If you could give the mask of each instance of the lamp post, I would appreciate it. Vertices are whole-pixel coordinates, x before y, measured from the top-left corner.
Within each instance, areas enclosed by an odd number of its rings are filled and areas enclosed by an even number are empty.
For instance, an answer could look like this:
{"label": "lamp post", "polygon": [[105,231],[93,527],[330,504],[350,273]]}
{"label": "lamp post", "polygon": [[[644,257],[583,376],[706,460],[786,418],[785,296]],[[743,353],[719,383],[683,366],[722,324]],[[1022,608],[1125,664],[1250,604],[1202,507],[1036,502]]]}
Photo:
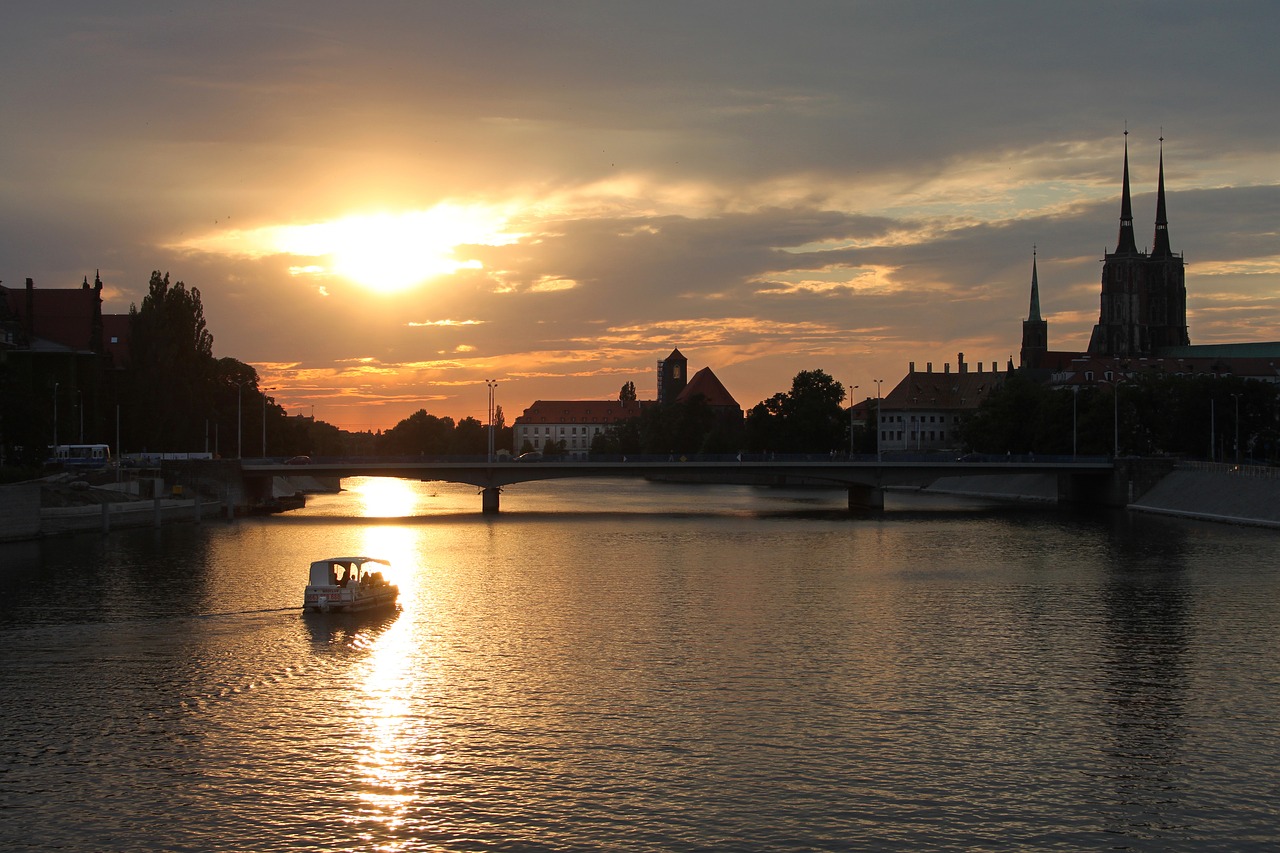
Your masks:
{"label": "lamp post", "polygon": [[55,450],[58,445],[58,413],[57,409],[58,391],[59,383],[55,382],[53,386],[53,443]]}
{"label": "lamp post", "polygon": [[1216,462],[1216,419],[1215,402],[1211,397],[1210,445],[1210,462]]}
{"label": "lamp post", "polygon": [[877,386],[876,422],[877,426],[876,433],[876,450],[878,462],[882,460],[881,445],[881,437],[883,430],[881,399],[881,387],[883,380],[878,378],[873,380]]}
{"label": "lamp post", "polygon": [[488,431],[487,454],[487,461],[492,463],[495,449],[494,442],[495,391],[496,393],[497,380],[491,379],[485,380],[488,393]]}
{"label": "lamp post", "polygon": [[1114,408],[1113,423],[1113,439],[1114,443],[1113,452],[1113,459],[1118,459],[1119,455],[1118,432],[1118,396],[1119,382],[1117,381],[1113,386],[1113,404]]}
{"label": "lamp post", "polygon": [[242,396],[243,382],[236,382],[238,391],[237,396],[237,459],[243,459],[242,444]]}
{"label": "lamp post", "polygon": [[1240,393],[1234,393],[1230,395],[1234,398],[1235,414],[1235,432],[1233,449],[1235,458],[1235,462],[1238,466],[1241,460],[1240,455],[1240,422],[1239,409]]}
{"label": "lamp post", "polygon": [[1077,455],[1077,438],[1078,434],[1077,425],[1077,417],[1078,397],[1079,385],[1073,385],[1073,452],[1072,456],[1074,461]]}
{"label": "lamp post", "polygon": [[849,434],[849,453],[851,460],[854,454],[854,391],[858,390],[859,386],[855,384],[850,386],[849,397]]}
{"label": "lamp post", "polygon": [[275,389],[266,388],[262,390],[263,398],[262,421],[262,457],[265,459],[267,455],[266,430],[266,423],[267,405],[268,401],[267,392]]}
{"label": "lamp post", "polygon": [[77,406],[79,413],[79,443],[84,444],[84,420],[83,397],[81,389],[77,389]]}

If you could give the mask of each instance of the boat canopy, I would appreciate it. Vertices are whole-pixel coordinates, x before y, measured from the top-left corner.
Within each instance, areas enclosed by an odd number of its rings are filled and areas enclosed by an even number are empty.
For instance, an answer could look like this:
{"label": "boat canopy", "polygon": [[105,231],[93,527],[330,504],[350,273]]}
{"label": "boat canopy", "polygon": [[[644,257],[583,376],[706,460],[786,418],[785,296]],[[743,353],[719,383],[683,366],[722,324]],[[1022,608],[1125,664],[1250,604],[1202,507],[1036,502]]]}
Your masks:
{"label": "boat canopy", "polygon": [[337,557],[311,562],[309,584],[313,586],[332,586],[347,582],[358,581],[364,576],[364,564],[373,563],[382,566],[390,566],[389,561],[377,558],[356,556],[358,557]]}

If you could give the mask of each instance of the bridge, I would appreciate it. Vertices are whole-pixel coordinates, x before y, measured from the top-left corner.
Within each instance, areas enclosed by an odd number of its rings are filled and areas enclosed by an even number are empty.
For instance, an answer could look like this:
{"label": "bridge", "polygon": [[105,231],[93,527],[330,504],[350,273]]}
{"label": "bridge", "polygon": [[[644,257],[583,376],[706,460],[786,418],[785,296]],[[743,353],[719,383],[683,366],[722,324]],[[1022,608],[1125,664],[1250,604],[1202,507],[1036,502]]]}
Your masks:
{"label": "bridge", "polygon": [[362,476],[465,483],[481,489],[483,513],[499,512],[501,490],[509,485],[541,480],[572,478],[641,478],[688,483],[839,487],[847,490],[850,510],[878,510],[884,507],[884,489],[894,487],[924,488],[946,477],[1022,474],[1052,475],[1057,480],[1059,501],[1122,506],[1133,499],[1135,477],[1145,483],[1139,487],[1144,492],[1150,478],[1134,468],[1145,460],[1113,460],[1104,458],[973,456],[958,459],[936,455],[878,459],[874,456],[780,455],[745,454],[729,456],[631,456],[580,461],[547,459],[533,462],[458,458],[335,458],[306,460],[241,460],[236,471],[248,493],[262,493],[274,478],[302,475],[333,479]]}

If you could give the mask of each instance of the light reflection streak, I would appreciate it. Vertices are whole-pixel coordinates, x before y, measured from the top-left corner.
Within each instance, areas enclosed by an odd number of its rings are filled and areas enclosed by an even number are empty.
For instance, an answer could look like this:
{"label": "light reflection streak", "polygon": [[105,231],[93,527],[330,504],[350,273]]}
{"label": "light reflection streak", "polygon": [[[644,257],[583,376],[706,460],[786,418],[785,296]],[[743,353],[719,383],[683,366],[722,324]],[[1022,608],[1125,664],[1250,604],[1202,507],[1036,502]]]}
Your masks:
{"label": "light reflection streak", "polygon": [[[403,527],[371,526],[364,531],[363,551],[391,561],[390,579],[401,587],[402,614],[384,631],[374,636],[362,664],[363,672],[358,675],[359,693],[354,697],[351,712],[364,738],[363,753],[357,761],[359,810],[351,819],[365,828],[364,836],[374,849],[388,851],[404,849],[408,841],[403,830],[421,788],[420,772],[412,759],[420,739],[412,706],[415,655],[412,614],[418,610],[416,535],[412,529]],[[377,507],[382,511],[407,511],[406,502],[413,503],[414,490],[401,480],[369,480],[374,485],[363,492],[367,508]]]}

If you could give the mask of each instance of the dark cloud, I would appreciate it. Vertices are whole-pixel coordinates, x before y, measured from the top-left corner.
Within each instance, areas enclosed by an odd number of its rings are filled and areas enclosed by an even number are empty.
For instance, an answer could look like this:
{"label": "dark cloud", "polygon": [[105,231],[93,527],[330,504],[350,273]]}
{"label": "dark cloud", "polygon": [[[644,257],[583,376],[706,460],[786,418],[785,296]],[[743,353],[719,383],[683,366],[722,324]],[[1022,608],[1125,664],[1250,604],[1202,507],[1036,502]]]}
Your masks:
{"label": "dark cloud", "polygon": [[[1116,238],[1122,133],[1127,122],[1140,243],[1152,224],[1159,137],[1163,134],[1174,249],[1186,252],[1193,339],[1280,339],[1274,296],[1280,277],[1274,231],[1280,204],[1273,149],[1280,119],[1269,104],[1280,81],[1271,42],[1280,13],[1269,2],[1129,4],[731,2],[673,3],[374,2],[294,3],[20,4],[0,32],[0,176],[0,279],[63,286],[103,268],[112,311],[140,300],[152,268],[201,288],[217,351],[259,364],[278,378],[285,403],[351,404],[349,419],[403,415],[427,401],[449,415],[484,410],[483,377],[503,375],[510,414],[537,396],[611,395],[625,379],[650,388],[654,360],[677,344],[698,364],[711,363],[746,406],[786,386],[795,370],[822,367],[842,376],[896,377],[909,361],[1004,360],[1017,345],[1035,245],[1052,342],[1083,344],[1096,317],[1099,259]],[[360,211],[426,209],[445,199],[517,205],[524,237],[510,245],[464,247],[483,264],[396,294],[376,294],[340,279],[289,274],[305,258],[192,252],[190,243],[236,228],[319,222]]]}

